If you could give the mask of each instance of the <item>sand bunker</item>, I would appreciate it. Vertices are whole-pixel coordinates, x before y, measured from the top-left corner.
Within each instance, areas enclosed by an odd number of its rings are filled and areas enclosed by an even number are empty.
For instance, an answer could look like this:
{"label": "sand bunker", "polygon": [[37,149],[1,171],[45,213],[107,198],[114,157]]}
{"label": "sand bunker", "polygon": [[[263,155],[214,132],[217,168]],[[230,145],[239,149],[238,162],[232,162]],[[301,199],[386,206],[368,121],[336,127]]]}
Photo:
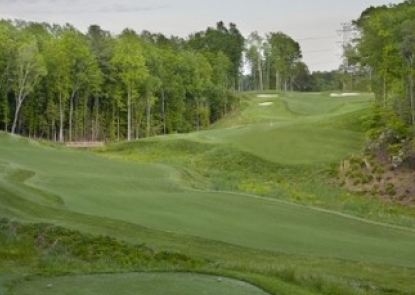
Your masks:
{"label": "sand bunker", "polygon": [[332,93],[331,92],[330,97],[355,97],[360,95],[360,93]]}
{"label": "sand bunker", "polygon": [[279,96],[276,94],[261,94],[257,95],[257,98],[276,98]]}
{"label": "sand bunker", "polygon": [[273,104],[273,102],[265,102],[257,104],[262,107],[272,106]]}

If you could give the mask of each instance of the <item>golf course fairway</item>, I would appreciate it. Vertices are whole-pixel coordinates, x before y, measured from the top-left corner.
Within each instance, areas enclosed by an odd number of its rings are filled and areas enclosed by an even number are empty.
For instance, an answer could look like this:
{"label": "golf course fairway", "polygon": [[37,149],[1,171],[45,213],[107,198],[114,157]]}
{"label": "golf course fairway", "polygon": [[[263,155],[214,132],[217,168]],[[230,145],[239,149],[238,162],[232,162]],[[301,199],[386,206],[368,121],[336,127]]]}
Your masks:
{"label": "golf course fairway", "polygon": [[[274,286],[258,276],[266,276],[267,272],[279,274],[283,284],[296,283],[287,270],[282,275],[269,265],[260,270],[254,268],[256,255],[264,255],[264,261],[278,257],[293,257],[294,261],[308,261],[309,265],[323,263],[332,264],[333,270],[327,267],[327,272],[341,273],[341,263],[350,263],[349,276],[362,264],[367,266],[367,277],[372,278],[374,269],[402,269],[411,270],[415,268],[415,230],[409,226],[356,216],[336,207],[342,199],[337,200],[330,192],[343,193],[323,182],[307,187],[305,178],[298,178],[303,172],[321,169],[338,163],[348,155],[359,152],[365,135],[356,127],[355,120],[369,106],[371,96],[333,99],[326,94],[292,94],[285,96],[259,96],[250,93],[244,100],[245,105],[241,112],[223,120],[211,129],[199,132],[161,137],[130,143],[113,144],[97,152],[75,150],[0,133],[0,216],[24,222],[39,222],[53,224],[92,234],[107,234],[128,242],[147,243],[163,250],[188,251],[201,259],[223,257],[234,247],[247,259],[252,256],[252,260],[246,265],[222,258],[223,264],[233,266],[232,274],[252,267],[256,283],[268,291],[291,290]],[[169,289],[171,294],[266,294],[259,289],[239,281],[215,277],[174,273],[82,275],[41,278],[30,278],[12,287],[13,294],[166,294],[163,290]],[[252,184],[232,185],[235,181],[222,172],[218,165],[227,161],[239,164],[235,172],[253,176]],[[270,190],[256,195],[254,188],[260,185],[261,179],[256,178],[264,168],[274,172],[263,186],[278,184],[280,189]],[[319,206],[291,197],[290,191],[297,195],[331,199],[333,207]],[[120,230],[110,232],[105,222]],[[211,178],[217,179],[213,186],[209,182]],[[253,163],[252,170],[245,163]],[[124,233],[123,227],[132,228]],[[360,200],[355,196],[349,200]]]}

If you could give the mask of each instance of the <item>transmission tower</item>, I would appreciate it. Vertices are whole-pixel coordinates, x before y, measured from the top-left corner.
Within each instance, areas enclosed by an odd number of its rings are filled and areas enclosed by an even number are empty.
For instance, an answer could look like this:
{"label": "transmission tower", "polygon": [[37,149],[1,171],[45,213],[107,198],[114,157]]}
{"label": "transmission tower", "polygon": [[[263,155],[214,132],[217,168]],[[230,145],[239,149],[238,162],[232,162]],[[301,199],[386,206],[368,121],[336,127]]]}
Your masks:
{"label": "transmission tower", "polygon": [[[355,29],[352,23],[348,22],[346,23],[342,23],[341,25],[342,29],[337,32],[341,35],[342,42],[341,40],[341,44],[343,52],[344,52],[347,47],[351,44],[352,44],[353,40],[355,37]],[[344,71],[348,72],[350,70],[350,66],[348,58],[344,53],[343,55],[343,63]]]}

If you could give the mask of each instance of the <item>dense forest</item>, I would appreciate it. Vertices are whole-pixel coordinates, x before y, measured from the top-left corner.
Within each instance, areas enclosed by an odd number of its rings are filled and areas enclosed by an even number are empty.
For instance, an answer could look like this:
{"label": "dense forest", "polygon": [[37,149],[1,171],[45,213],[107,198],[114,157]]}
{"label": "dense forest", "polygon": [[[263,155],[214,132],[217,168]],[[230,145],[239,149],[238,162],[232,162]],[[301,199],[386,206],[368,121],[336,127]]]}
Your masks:
{"label": "dense forest", "polygon": [[0,29],[0,128],[9,132],[59,141],[132,139],[152,135],[196,130],[207,126],[238,107],[239,102],[235,92],[239,84],[239,73],[244,45],[244,39],[235,25],[226,26],[219,22],[217,27],[192,35],[186,40],[175,37],[167,38],[162,35],[144,31],[140,35],[131,30],[125,30],[116,37],[96,26],[91,26],[85,35],[70,25],[60,26],[41,23],[1,21]]}

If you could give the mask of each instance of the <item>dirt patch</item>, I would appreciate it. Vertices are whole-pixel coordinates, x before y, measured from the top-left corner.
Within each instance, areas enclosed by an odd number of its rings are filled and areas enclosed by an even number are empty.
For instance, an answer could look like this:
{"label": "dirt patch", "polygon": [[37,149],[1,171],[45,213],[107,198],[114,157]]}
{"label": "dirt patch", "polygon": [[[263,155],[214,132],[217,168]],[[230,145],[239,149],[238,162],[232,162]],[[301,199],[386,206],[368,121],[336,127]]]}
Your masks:
{"label": "dirt patch", "polygon": [[375,160],[371,160],[366,158],[349,160],[342,162],[339,171],[339,178],[342,185],[348,190],[354,192],[363,193],[378,197],[386,201],[390,201],[407,206],[415,207],[415,170],[407,167],[394,168],[393,166]]}

